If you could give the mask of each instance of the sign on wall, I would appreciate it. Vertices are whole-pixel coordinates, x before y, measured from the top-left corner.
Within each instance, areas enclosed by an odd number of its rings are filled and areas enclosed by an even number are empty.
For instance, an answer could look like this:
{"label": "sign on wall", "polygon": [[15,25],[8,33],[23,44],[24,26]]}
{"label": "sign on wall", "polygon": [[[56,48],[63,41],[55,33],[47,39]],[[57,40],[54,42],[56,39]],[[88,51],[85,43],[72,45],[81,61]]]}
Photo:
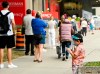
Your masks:
{"label": "sign on wall", "polygon": [[[6,0],[9,2],[10,6],[9,10],[14,13],[15,19],[16,24],[18,25],[22,25],[23,16],[25,15],[26,9],[26,0]],[[2,8],[2,1],[3,1],[5,0],[0,0],[0,11]]]}
{"label": "sign on wall", "polygon": [[57,19],[59,19],[58,14],[58,12],[52,12],[54,13],[50,12],[43,12],[42,14],[42,18],[50,18],[50,16],[52,16]]}
{"label": "sign on wall", "polygon": [[90,20],[92,17],[92,13],[84,10],[82,10],[82,17],[87,18],[85,19]]}

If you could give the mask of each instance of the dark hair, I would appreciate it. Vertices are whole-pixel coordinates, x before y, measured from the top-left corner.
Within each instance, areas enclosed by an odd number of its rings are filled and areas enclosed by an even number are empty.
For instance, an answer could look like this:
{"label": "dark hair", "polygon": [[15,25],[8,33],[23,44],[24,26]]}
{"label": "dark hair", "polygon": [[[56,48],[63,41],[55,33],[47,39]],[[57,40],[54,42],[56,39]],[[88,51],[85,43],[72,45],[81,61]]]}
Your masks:
{"label": "dark hair", "polygon": [[41,15],[38,11],[36,14],[36,18],[41,18]]}
{"label": "dark hair", "polygon": [[81,34],[77,33],[73,35],[79,39],[77,39],[73,38],[73,40],[77,41],[80,40],[78,41],[83,42],[83,38]]}
{"label": "dark hair", "polygon": [[2,4],[2,6],[3,8],[7,8],[9,4],[7,1],[3,1]]}
{"label": "dark hair", "polygon": [[27,9],[26,12],[27,14],[31,14],[31,9]]}

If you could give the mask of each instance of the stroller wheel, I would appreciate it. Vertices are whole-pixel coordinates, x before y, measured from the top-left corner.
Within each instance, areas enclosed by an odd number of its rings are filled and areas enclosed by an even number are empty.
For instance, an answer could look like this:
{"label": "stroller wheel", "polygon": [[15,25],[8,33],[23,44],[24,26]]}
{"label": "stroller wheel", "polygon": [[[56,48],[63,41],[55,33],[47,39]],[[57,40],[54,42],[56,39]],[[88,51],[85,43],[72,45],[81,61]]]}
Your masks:
{"label": "stroller wheel", "polygon": [[61,57],[61,54],[58,54],[58,59],[62,58]]}

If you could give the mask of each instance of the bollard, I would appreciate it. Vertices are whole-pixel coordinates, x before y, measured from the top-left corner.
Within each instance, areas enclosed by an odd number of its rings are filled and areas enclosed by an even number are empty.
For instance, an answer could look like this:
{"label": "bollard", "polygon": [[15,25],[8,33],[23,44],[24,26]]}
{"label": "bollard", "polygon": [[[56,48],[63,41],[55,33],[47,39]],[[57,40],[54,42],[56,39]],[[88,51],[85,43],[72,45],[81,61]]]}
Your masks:
{"label": "bollard", "polygon": [[21,34],[21,29],[19,28],[17,29],[16,40],[16,49],[21,50],[26,50],[24,49],[25,45],[25,42],[24,35]]}

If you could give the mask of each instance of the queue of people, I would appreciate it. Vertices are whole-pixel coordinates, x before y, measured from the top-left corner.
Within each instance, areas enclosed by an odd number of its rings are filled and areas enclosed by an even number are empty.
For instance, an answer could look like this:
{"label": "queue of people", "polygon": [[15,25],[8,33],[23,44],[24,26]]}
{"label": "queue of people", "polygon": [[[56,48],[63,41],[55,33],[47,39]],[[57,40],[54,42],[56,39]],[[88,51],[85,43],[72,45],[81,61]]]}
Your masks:
{"label": "queue of people", "polygon": [[[45,43],[46,33],[45,27],[46,28],[48,25],[48,32],[49,36],[48,38],[50,47],[56,47],[56,42],[55,37],[56,39],[56,33],[55,29],[57,22],[54,21],[53,16],[50,17],[50,22],[49,20],[46,24],[42,18],[40,13],[38,12],[37,12],[35,17],[34,18],[31,14],[31,10],[29,9],[27,9],[26,14],[23,19],[23,26],[25,29],[25,55],[29,55],[29,50],[32,49],[31,50],[30,55],[34,55],[33,63],[34,62],[36,62],[41,63],[43,60],[43,47]],[[86,37],[87,27],[88,24],[84,18],[81,23],[82,35],[77,32],[77,25],[74,16],[72,21],[68,20],[68,17],[63,15],[62,14],[61,21],[59,23],[59,30],[58,28],[59,36],[59,41],[61,45],[62,49],[62,61],[64,61],[69,58],[69,53],[71,54],[72,58],[72,66],[73,74],[77,74],[78,67],[82,64],[85,57],[85,50],[83,46],[83,39],[82,34],[84,37],[84,33]],[[7,53],[8,61],[8,68],[16,68],[17,66],[13,64],[11,58],[12,60],[12,47],[16,46],[15,45],[14,37],[15,31],[15,24],[14,17],[13,13],[8,10],[9,6],[9,3],[6,1],[5,0],[2,4],[3,9],[4,8],[0,13],[2,13],[4,15],[10,12],[7,16],[9,20],[9,24],[10,26],[8,32],[4,34],[0,34],[0,41],[5,43],[0,44],[0,68],[4,68],[3,59],[4,54],[4,50],[5,46],[7,46],[8,54]],[[74,42],[74,46],[72,51],[72,49],[70,49],[72,41]],[[31,48],[29,47],[31,46]]]}

